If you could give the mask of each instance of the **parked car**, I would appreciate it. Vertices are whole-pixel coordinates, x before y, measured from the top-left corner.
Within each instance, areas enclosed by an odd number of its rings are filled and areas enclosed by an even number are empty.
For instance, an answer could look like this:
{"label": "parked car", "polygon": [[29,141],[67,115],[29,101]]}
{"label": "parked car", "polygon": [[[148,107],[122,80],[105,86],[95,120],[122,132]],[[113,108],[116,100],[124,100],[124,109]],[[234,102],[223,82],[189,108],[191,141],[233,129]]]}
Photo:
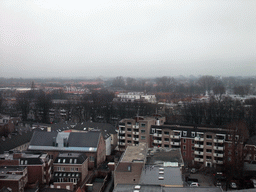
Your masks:
{"label": "parked car", "polygon": [[198,183],[198,179],[194,178],[192,178],[188,177],[187,180],[187,182],[189,185],[194,182]]}
{"label": "parked car", "polygon": [[250,179],[252,182],[255,189],[256,187],[256,179]]}
{"label": "parked car", "polygon": [[191,171],[192,174],[197,173],[199,171],[195,168],[192,168]]}
{"label": "parked car", "polygon": [[233,189],[238,189],[238,186],[236,182],[235,181],[231,181],[229,185],[230,188]]}
{"label": "parked car", "polygon": [[199,187],[200,186],[198,182],[192,182],[190,185],[190,187]]}

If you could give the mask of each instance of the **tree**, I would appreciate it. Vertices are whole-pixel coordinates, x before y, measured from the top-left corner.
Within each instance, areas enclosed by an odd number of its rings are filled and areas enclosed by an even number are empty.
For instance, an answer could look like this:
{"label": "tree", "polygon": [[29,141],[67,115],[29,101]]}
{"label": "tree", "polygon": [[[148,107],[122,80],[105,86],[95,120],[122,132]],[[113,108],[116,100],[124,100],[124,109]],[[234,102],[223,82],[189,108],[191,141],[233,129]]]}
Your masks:
{"label": "tree", "polygon": [[199,85],[203,87],[204,91],[209,91],[213,89],[213,88],[216,84],[216,80],[213,76],[209,76],[208,75],[200,77],[198,81]]}
{"label": "tree", "polygon": [[39,90],[36,95],[36,99],[35,103],[36,111],[38,115],[39,120],[40,120],[44,123],[49,123],[49,118],[47,117],[49,117],[48,113],[49,115],[49,109],[51,108],[52,104],[51,98],[49,94],[48,96],[44,91],[40,90]]}
{"label": "tree", "polygon": [[27,121],[27,117],[30,109],[30,105],[31,101],[30,97],[29,92],[24,92],[26,93],[20,93],[17,97],[16,103],[16,107],[18,111],[21,111],[22,116],[22,120],[25,121]]}
{"label": "tree", "polygon": [[119,76],[115,78],[112,82],[112,86],[117,87],[124,87],[125,86],[125,82],[123,77],[121,76]]}

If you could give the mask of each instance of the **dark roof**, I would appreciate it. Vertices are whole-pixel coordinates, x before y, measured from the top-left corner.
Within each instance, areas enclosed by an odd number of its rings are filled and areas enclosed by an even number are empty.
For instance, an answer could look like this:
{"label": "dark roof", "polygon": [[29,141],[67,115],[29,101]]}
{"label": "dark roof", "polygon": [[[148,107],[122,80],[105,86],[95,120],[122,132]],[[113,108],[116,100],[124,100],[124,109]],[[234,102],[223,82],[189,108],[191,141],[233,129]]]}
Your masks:
{"label": "dark roof", "polygon": [[69,147],[97,147],[98,145],[99,140],[101,132],[97,131],[91,131],[87,132],[84,132],[86,133],[80,132],[71,132],[69,136],[68,143],[69,143]]}
{"label": "dark roof", "polygon": [[[79,153],[60,153],[56,159],[55,159],[54,163],[58,163],[59,159],[61,159],[60,163],[64,162],[63,161],[64,158],[66,160],[64,161],[68,164],[83,164],[84,162],[87,158],[85,154]],[[78,159],[76,161],[76,163],[75,163],[74,159]],[[72,161],[71,162],[73,163],[71,163],[70,163],[70,159],[72,159]]]}
{"label": "dark roof", "polygon": [[152,165],[163,164],[165,162],[178,162],[180,166],[181,165],[183,164],[183,160],[180,149],[171,149],[167,150],[163,148],[159,149],[156,149],[152,148],[154,149],[149,149],[149,155],[147,156],[147,160],[146,164]]}
{"label": "dark roof", "polygon": [[30,141],[32,137],[33,133],[32,131],[27,131],[29,132],[21,132],[21,134],[13,135],[11,135],[11,138],[7,137],[6,137],[4,142],[1,138],[0,141],[0,154],[2,154],[5,152],[3,151],[8,151],[24,144],[30,142]]}
{"label": "dark roof", "polygon": [[256,135],[251,137],[250,137],[246,144],[251,145],[256,145]]}
{"label": "dark roof", "polygon": [[72,152],[70,151],[77,152],[96,152],[101,135],[100,131],[78,132],[41,132],[35,131],[31,140],[31,142],[28,148],[28,150],[50,151],[55,151]]}
{"label": "dark roof", "polygon": [[58,132],[43,132],[35,131],[32,138],[30,142],[30,145],[47,146],[52,146],[54,136],[55,137],[57,137]]}

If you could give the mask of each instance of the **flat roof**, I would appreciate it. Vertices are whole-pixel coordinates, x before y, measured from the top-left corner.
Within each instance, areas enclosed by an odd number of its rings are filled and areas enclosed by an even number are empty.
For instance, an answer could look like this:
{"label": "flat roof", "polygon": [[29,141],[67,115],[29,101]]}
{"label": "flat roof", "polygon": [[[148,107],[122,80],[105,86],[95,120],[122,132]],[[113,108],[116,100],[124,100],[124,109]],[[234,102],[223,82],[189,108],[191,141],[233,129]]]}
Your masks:
{"label": "flat roof", "polygon": [[181,187],[183,186],[182,175],[180,167],[168,167],[149,165],[145,165],[141,174],[140,183],[143,184],[163,185],[168,185],[174,187]]}
{"label": "flat roof", "polygon": [[[222,192],[224,191],[220,188],[218,187],[194,187],[196,188],[188,187],[166,187],[159,185],[145,185],[141,184],[137,185],[131,184],[117,184],[113,191],[114,192],[132,192],[137,190],[140,192]],[[135,186],[140,186],[140,189],[135,189]]]}
{"label": "flat roof", "polygon": [[137,146],[128,146],[120,162],[134,162],[134,160],[141,161],[145,161],[147,153],[147,144],[145,143],[141,143]]}

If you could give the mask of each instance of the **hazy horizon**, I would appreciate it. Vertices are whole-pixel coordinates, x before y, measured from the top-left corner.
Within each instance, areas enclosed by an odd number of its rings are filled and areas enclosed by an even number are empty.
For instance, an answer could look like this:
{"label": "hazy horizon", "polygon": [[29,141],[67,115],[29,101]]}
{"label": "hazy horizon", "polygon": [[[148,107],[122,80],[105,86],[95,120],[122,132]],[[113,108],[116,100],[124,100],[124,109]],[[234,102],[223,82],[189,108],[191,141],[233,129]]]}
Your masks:
{"label": "hazy horizon", "polygon": [[0,77],[11,78],[74,78],[81,77],[88,78],[101,76],[106,77],[122,76],[127,77],[148,77],[201,75],[226,76],[255,76],[256,68],[255,60],[256,56],[256,1],[247,0],[243,1],[227,1],[223,0],[213,1],[208,0],[202,1],[197,0],[187,1],[156,1],[132,0],[116,1],[106,0],[102,1],[98,0],[91,2],[77,0],[73,1],[47,0],[43,1],[3,0],[0,4],[0,23],[1,27],[0,46]]}

